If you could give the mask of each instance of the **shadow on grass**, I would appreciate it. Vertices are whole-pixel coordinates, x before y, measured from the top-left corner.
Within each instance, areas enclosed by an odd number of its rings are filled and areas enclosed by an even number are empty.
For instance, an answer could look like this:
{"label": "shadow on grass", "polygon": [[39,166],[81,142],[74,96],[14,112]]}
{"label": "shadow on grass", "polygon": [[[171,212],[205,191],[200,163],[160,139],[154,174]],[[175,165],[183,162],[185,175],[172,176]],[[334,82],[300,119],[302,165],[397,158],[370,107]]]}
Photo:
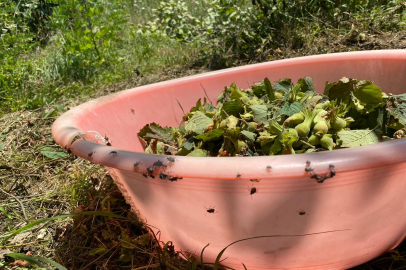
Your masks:
{"label": "shadow on grass", "polygon": [[86,205],[81,205],[75,208],[73,213],[80,213],[90,211],[102,211],[112,213],[124,218],[90,215],[79,215],[74,217],[72,225],[57,229],[55,240],[58,246],[55,251],[55,256],[62,265],[69,269],[145,269],[149,268],[160,269],[169,265],[181,269],[186,267],[186,261],[180,259],[180,254],[174,252],[173,246],[169,243],[163,248],[156,244],[160,236],[152,234],[148,227],[141,223],[133,213],[119,190],[110,177],[107,177],[98,190],[91,188],[89,192],[89,199]]}

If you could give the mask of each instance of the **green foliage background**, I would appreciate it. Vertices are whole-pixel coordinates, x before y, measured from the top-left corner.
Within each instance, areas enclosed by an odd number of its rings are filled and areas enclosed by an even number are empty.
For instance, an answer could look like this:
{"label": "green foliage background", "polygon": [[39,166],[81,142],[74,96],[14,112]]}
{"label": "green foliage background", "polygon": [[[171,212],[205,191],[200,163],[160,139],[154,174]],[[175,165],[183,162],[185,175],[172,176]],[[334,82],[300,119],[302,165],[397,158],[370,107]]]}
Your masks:
{"label": "green foliage background", "polygon": [[311,0],[170,0],[166,1],[116,0],[0,0],[0,96],[2,112],[24,109],[34,109],[57,104],[62,100],[93,92],[100,87],[132,78],[141,72],[147,74],[154,70],[194,63],[200,65],[207,65],[215,69],[227,67],[254,60],[262,61],[268,50],[282,47],[299,48],[319,35],[330,33],[337,35],[344,32],[357,35],[357,31],[400,30],[405,26],[405,3],[401,0]]}

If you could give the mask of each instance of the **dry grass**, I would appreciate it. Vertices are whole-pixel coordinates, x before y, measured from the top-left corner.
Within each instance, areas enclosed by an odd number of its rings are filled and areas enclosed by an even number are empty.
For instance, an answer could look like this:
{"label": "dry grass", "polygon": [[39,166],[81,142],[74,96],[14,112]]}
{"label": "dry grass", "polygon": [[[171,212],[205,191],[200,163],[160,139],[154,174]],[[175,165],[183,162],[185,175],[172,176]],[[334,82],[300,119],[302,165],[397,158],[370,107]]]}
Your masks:
{"label": "dry grass", "polygon": [[[63,265],[68,269],[138,269],[154,268],[162,263],[176,266],[181,268],[185,261],[180,259],[169,245],[165,253],[157,246],[154,235],[131,214],[130,209],[106,170],[100,166],[70,155],[53,140],[50,128],[56,117],[44,118],[41,110],[13,112],[0,117],[0,240],[15,230],[37,220],[72,213],[87,211],[102,211],[116,214],[128,218],[124,220],[100,216],[84,216],[47,222],[30,231],[21,233],[0,246],[0,270],[7,263],[9,268],[3,269],[24,269],[29,266],[24,261],[4,262],[2,254],[5,250],[49,258]],[[91,96],[80,96],[73,100],[65,100],[64,105],[65,109],[106,94],[140,85],[194,74],[205,71],[205,69],[177,68],[163,71],[159,74],[146,77],[141,75],[130,80],[105,87]],[[46,157],[41,151],[48,146],[58,153],[66,153],[66,157],[54,159]]]}

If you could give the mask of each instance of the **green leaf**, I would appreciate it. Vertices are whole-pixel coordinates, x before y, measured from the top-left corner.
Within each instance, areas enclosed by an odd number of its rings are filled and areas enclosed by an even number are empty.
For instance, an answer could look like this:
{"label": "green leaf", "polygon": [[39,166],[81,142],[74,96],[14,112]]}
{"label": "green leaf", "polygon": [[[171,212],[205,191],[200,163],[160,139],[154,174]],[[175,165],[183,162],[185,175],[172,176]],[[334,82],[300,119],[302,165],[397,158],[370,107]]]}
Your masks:
{"label": "green leaf", "polygon": [[269,79],[266,77],[264,80],[264,84],[266,89],[267,97],[268,95],[268,100],[271,101],[275,100],[275,96],[274,91],[272,87],[272,85]]}
{"label": "green leaf", "polygon": [[328,96],[330,100],[331,101],[336,100],[339,102],[349,103],[354,86],[356,84],[356,80],[350,79],[344,77],[344,78],[340,79],[340,81],[336,83],[326,83],[326,86],[323,94]]}
{"label": "green leaf", "polygon": [[403,104],[400,104],[394,109],[392,114],[393,114],[394,117],[398,118],[398,120],[402,125],[406,125],[406,103],[401,103]]}
{"label": "green leaf", "polygon": [[186,148],[179,148],[177,155],[181,156],[185,156],[191,152],[191,150],[187,150]]}
{"label": "green leaf", "polygon": [[206,157],[208,152],[208,151],[201,149],[196,149],[194,150],[187,155],[187,156],[202,157]]}
{"label": "green leaf", "polygon": [[42,263],[44,262],[47,263],[55,267],[59,270],[67,270],[67,269],[58,263],[47,258],[40,257],[34,256],[30,256],[20,253],[10,253],[5,255],[6,256],[14,258],[18,260],[22,260],[26,261],[30,263],[46,269],[51,269]]}
{"label": "green leaf", "polygon": [[268,154],[273,155],[275,155],[279,153],[282,149],[283,144],[282,146],[281,138],[279,136],[275,141],[270,149],[270,153]]}
{"label": "green leaf", "polygon": [[286,115],[290,117],[290,116],[301,111],[305,108],[305,105],[298,102],[294,102],[292,103],[286,102],[282,108],[278,111],[277,115]]}
{"label": "green leaf", "polygon": [[202,107],[201,99],[200,97],[196,103],[196,106],[191,109],[190,111],[193,112],[198,111],[200,107]]}
{"label": "green leaf", "polygon": [[232,140],[238,140],[240,136],[240,127],[238,127],[234,129],[229,129],[225,130],[224,135],[225,138],[228,138]]}
{"label": "green leaf", "polygon": [[152,139],[157,139],[163,141],[164,143],[168,143],[172,142],[173,138],[173,134],[172,133],[171,128],[166,127],[164,128],[160,127],[160,125],[155,123],[151,123],[144,126],[137,135],[145,140],[149,142]]}
{"label": "green leaf", "polygon": [[305,101],[306,105],[305,106],[313,108],[323,97],[319,95],[313,96],[313,94],[307,94],[307,96],[300,100],[300,102],[302,105]]}
{"label": "green leaf", "polygon": [[203,106],[206,110],[206,112],[214,112],[216,108],[211,104],[206,102]]}
{"label": "green leaf", "polygon": [[243,96],[243,94],[241,90],[233,83],[230,87],[230,91],[231,91],[230,97],[233,101],[233,99],[238,99]]}
{"label": "green leaf", "polygon": [[293,85],[291,81],[292,80],[288,78],[284,78],[274,83],[273,86],[274,91],[281,90],[286,93],[289,92],[290,88],[294,86]]}
{"label": "green leaf", "polygon": [[277,135],[271,135],[269,132],[265,131],[264,131],[259,133],[260,136],[258,137],[257,142],[261,144],[261,147],[263,147],[267,144],[273,142]]}
{"label": "green leaf", "polygon": [[5,147],[5,144],[4,143],[0,143],[0,151],[3,151]]}
{"label": "green leaf", "polygon": [[[222,110],[224,110],[228,115],[232,115],[239,118],[240,112],[242,112],[243,108],[242,102],[239,100],[230,100],[232,101],[225,102],[223,105]],[[224,114],[224,112],[222,112],[222,116]],[[225,116],[225,115],[223,116],[224,118]]]}
{"label": "green leaf", "polygon": [[197,111],[188,122],[185,127],[186,131],[190,133],[201,134],[203,134],[206,129],[207,126],[210,125],[214,124],[213,120],[205,115],[205,114],[199,111]]}
{"label": "green leaf", "polygon": [[102,254],[106,252],[108,250],[105,248],[95,248],[91,250],[90,250],[88,254],[91,256],[99,254]]}
{"label": "green leaf", "polygon": [[219,139],[223,136],[224,132],[224,130],[220,129],[215,129],[211,131],[203,134],[201,135],[195,136],[195,139],[202,140],[205,142],[207,141],[211,141]]}
{"label": "green leaf", "polygon": [[370,81],[360,81],[356,84],[356,88],[354,89],[354,93],[355,97],[359,99],[362,102],[369,104],[378,104],[383,102],[383,97],[381,88],[375,85]]}
{"label": "green leaf", "polygon": [[295,129],[291,128],[288,128],[287,130],[286,128],[282,134],[282,140],[281,140],[283,144],[287,145],[291,145],[299,139],[299,137]]}
{"label": "green leaf", "polygon": [[68,156],[68,154],[64,152],[56,152],[54,151],[55,149],[51,147],[45,147],[41,148],[41,153],[45,156],[52,159],[64,158],[64,157]]}
{"label": "green leaf", "polygon": [[241,133],[246,140],[250,143],[254,143],[256,139],[256,133],[244,130],[242,131],[241,132]]}
{"label": "green leaf", "polygon": [[265,105],[251,105],[250,108],[252,110],[254,117],[254,121],[259,124],[268,122],[267,121],[267,115],[268,107]]}
{"label": "green leaf", "polygon": [[153,123],[149,125],[151,126],[150,127],[151,131],[156,135],[151,138],[155,138],[161,140],[166,143],[169,143],[173,140],[173,136],[171,132],[171,128],[165,127],[166,128],[162,128],[159,124]]}
{"label": "green leaf", "polygon": [[310,77],[305,77],[298,80],[298,84],[300,85],[301,91],[302,92],[316,92],[315,89],[313,81],[314,80]]}
{"label": "green leaf", "polygon": [[405,102],[406,102],[406,94],[401,94],[397,99],[400,101]]}
{"label": "green leaf", "polygon": [[252,91],[255,96],[259,98],[260,98],[264,95],[266,94],[266,88],[263,81],[256,83],[255,84],[252,88]]}
{"label": "green leaf", "polygon": [[373,130],[352,130],[348,131],[342,131],[337,133],[338,137],[340,138],[342,142],[341,147],[354,147],[367,145],[374,144],[379,142],[379,138],[378,137]]}
{"label": "green leaf", "polygon": [[283,127],[275,120],[274,120],[270,121],[269,131],[273,134],[280,135],[281,135],[283,131]]}
{"label": "green leaf", "polygon": [[[191,137],[184,142],[183,143],[181,146],[181,148],[183,148],[187,150],[193,150],[191,149],[195,146],[194,145],[193,143],[194,139],[195,138]],[[199,136],[201,136],[200,134]]]}

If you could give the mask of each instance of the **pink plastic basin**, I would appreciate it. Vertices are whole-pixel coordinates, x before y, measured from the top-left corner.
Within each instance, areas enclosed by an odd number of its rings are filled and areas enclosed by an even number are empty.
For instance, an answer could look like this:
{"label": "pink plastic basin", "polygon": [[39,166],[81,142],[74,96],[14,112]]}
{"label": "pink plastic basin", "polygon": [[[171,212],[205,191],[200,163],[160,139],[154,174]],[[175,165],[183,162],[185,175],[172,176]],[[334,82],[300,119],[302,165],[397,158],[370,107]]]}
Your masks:
{"label": "pink plastic basin", "polygon": [[[319,153],[245,158],[231,157],[177,157],[173,163],[163,156],[145,154],[136,134],[147,123],[156,122],[163,126],[176,126],[183,115],[176,98],[186,111],[194,106],[197,100],[205,96],[202,86],[206,89],[208,95],[213,102],[225,87],[233,82],[244,89],[267,76],[272,82],[287,77],[294,80],[306,76],[312,77],[318,92],[323,92],[325,81],[337,81],[344,76],[362,80],[371,80],[385,92],[396,94],[406,92],[406,50],[386,50],[331,54],[283,60],[229,69],[168,81],[127,90],[91,101],[72,109],[56,120],[51,133],[60,145],[70,147],[74,154],[90,161],[106,166],[129,203],[142,220],[160,230],[161,241],[173,241],[176,250],[198,254],[210,242],[204,253],[205,262],[213,262],[222,248],[237,240],[252,237],[278,235],[282,237],[263,237],[240,242],[228,248],[224,255],[224,265],[240,269],[243,262],[248,269],[346,269],[365,262],[395,247],[404,239],[406,230],[406,154],[406,139],[401,139],[374,145]],[[143,176],[147,168],[159,160],[168,165],[163,171],[170,175],[184,177],[175,182],[159,179],[159,170],[155,169],[155,179]],[[337,175],[321,184],[310,178],[305,171],[306,161],[310,161],[316,173],[327,173],[330,164],[334,164]],[[94,131],[110,139],[112,147],[106,145]],[[72,139],[79,134],[87,139],[77,139],[71,146]],[[257,193],[250,195],[251,187],[257,188]]]}

